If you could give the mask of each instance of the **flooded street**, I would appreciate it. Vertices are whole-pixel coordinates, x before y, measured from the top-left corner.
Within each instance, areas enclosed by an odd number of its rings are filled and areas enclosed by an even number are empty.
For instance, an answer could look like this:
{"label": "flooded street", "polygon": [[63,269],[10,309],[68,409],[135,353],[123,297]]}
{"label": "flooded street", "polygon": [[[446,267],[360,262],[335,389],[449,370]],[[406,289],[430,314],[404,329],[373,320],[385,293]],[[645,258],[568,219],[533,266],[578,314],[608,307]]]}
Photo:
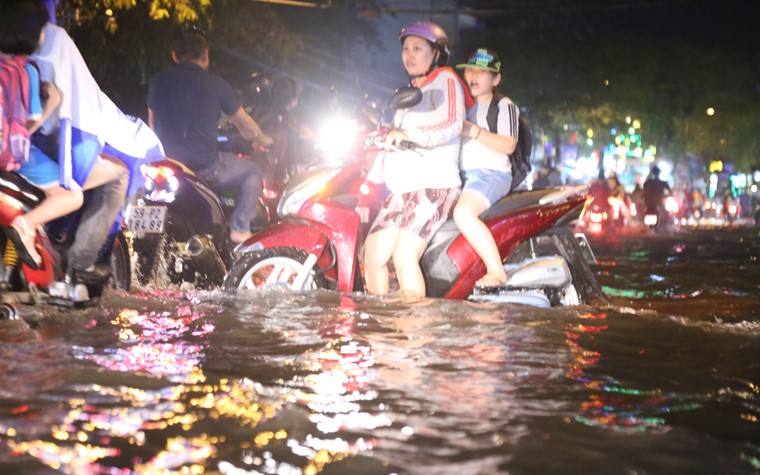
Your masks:
{"label": "flooded street", "polygon": [[755,227],[680,230],[669,236],[626,235],[590,240],[599,262],[593,269],[614,305],[543,309],[515,305],[433,300],[408,305],[395,300],[322,292],[297,294],[146,291],[109,295],[101,306],[82,311],[45,310],[29,327],[22,321],[0,321],[0,474],[204,474],[547,474],[677,474],[758,474],[760,467],[760,234]]}

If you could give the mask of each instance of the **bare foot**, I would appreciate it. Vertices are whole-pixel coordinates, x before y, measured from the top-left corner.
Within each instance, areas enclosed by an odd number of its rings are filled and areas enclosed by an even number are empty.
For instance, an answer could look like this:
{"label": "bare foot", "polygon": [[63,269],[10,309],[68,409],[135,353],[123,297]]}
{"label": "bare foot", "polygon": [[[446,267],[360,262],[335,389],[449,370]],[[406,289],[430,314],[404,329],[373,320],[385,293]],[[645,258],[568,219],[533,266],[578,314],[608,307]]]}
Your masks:
{"label": "bare foot", "polygon": [[476,282],[476,287],[485,288],[493,287],[497,287],[501,286],[505,284],[507,279],[506,274],[502,273],[497,273],[488,273]]}

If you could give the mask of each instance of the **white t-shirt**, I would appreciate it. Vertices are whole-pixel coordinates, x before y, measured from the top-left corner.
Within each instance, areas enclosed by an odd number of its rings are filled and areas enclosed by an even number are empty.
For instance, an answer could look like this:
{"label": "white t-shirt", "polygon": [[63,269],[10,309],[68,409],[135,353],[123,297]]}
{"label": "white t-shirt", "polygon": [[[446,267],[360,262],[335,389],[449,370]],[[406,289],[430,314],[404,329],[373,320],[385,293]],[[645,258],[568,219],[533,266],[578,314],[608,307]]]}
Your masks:
{"label": "white t-shirt", "polygon": [[[507,154],[497,152],[480,141],[468,137],[463,139],[460,155],[460,165],[463,170],[484,169],[511,172],[511,165]],[[509,98],[503,97],[498,103],[497,133],[502,136],[513,137],[517,140],[519,121],[519,109]],[[467,119],[483,129],[490,131],[487,121],[487,117],[490,101],[477,103],[467,111]]]}

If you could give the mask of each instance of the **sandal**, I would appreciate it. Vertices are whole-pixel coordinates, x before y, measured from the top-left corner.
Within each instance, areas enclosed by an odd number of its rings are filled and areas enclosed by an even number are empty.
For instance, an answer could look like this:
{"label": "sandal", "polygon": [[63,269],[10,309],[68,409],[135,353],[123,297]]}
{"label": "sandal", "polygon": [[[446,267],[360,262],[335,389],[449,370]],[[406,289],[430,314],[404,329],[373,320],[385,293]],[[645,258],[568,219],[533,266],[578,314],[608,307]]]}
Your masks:
{"label": "sandal", "polygon": [[18,215],[11,223],[9,227],[5,228],[6,235],[13,243],[19,258],[26,265],[33,270],[38,270],[41,264],[42,259],[35,246],[35,233],[29,227],[27,222],[22,215]]}

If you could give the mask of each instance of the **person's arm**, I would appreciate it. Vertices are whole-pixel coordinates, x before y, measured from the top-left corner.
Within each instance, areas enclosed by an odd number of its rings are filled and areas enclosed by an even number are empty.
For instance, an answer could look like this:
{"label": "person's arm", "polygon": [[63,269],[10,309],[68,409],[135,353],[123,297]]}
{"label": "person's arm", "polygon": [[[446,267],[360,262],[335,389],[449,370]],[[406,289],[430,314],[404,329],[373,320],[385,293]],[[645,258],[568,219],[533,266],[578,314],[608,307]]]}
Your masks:
{"label": "person's arm", "polygon": [[[460,83],[452,73],[442,72],[431,82],[429,94],[433,97],[435,107],[433,111],[419,112],[413,108],[406,112],[407,116],[413,113],[421,113],[430,118],[429,122],[423,125],[412,126],[404,131],[409,140],[425,148],[432,148],[449,142],[461,134],[465,118],[465,104],[464,91]],[[398,141],[399,136],[392,139]]]}
{"label": "person's arm", "polygon": [[488,131],[477,126],[471,127],[470,137],[481,142],[496,152],[509,155],[513,153],[517,146],[517,140],[519,129],[519,110],[515,104],[507,98],[503,96],[498,103],[497,131]]}
{"label": "person's arm", "polygon": [[247,114],[241,105],[229,118],[244,138],[250,141],[259,143],[265,146],[269,146],[274,143],[272,138],[263,133],[263,132],[256,122]]}
{"label": "person's arm", "polygon": [[500,153],[509,154],[513,153],[515,151],[517,144],[517,139],[514,137],[501,135],[497,133],[490,132],[470,122],[469,133],[468,137],[481,142],[490,148]]}
{"label": "person's arm", "polygon": [[28,129],[30,135],[37,131],[60,105],[62,101],[62,97],[59,90],[53,83],[47,82],[41,82],[41,86],[47,99],[45,101],[40,118],[29,125]]}

